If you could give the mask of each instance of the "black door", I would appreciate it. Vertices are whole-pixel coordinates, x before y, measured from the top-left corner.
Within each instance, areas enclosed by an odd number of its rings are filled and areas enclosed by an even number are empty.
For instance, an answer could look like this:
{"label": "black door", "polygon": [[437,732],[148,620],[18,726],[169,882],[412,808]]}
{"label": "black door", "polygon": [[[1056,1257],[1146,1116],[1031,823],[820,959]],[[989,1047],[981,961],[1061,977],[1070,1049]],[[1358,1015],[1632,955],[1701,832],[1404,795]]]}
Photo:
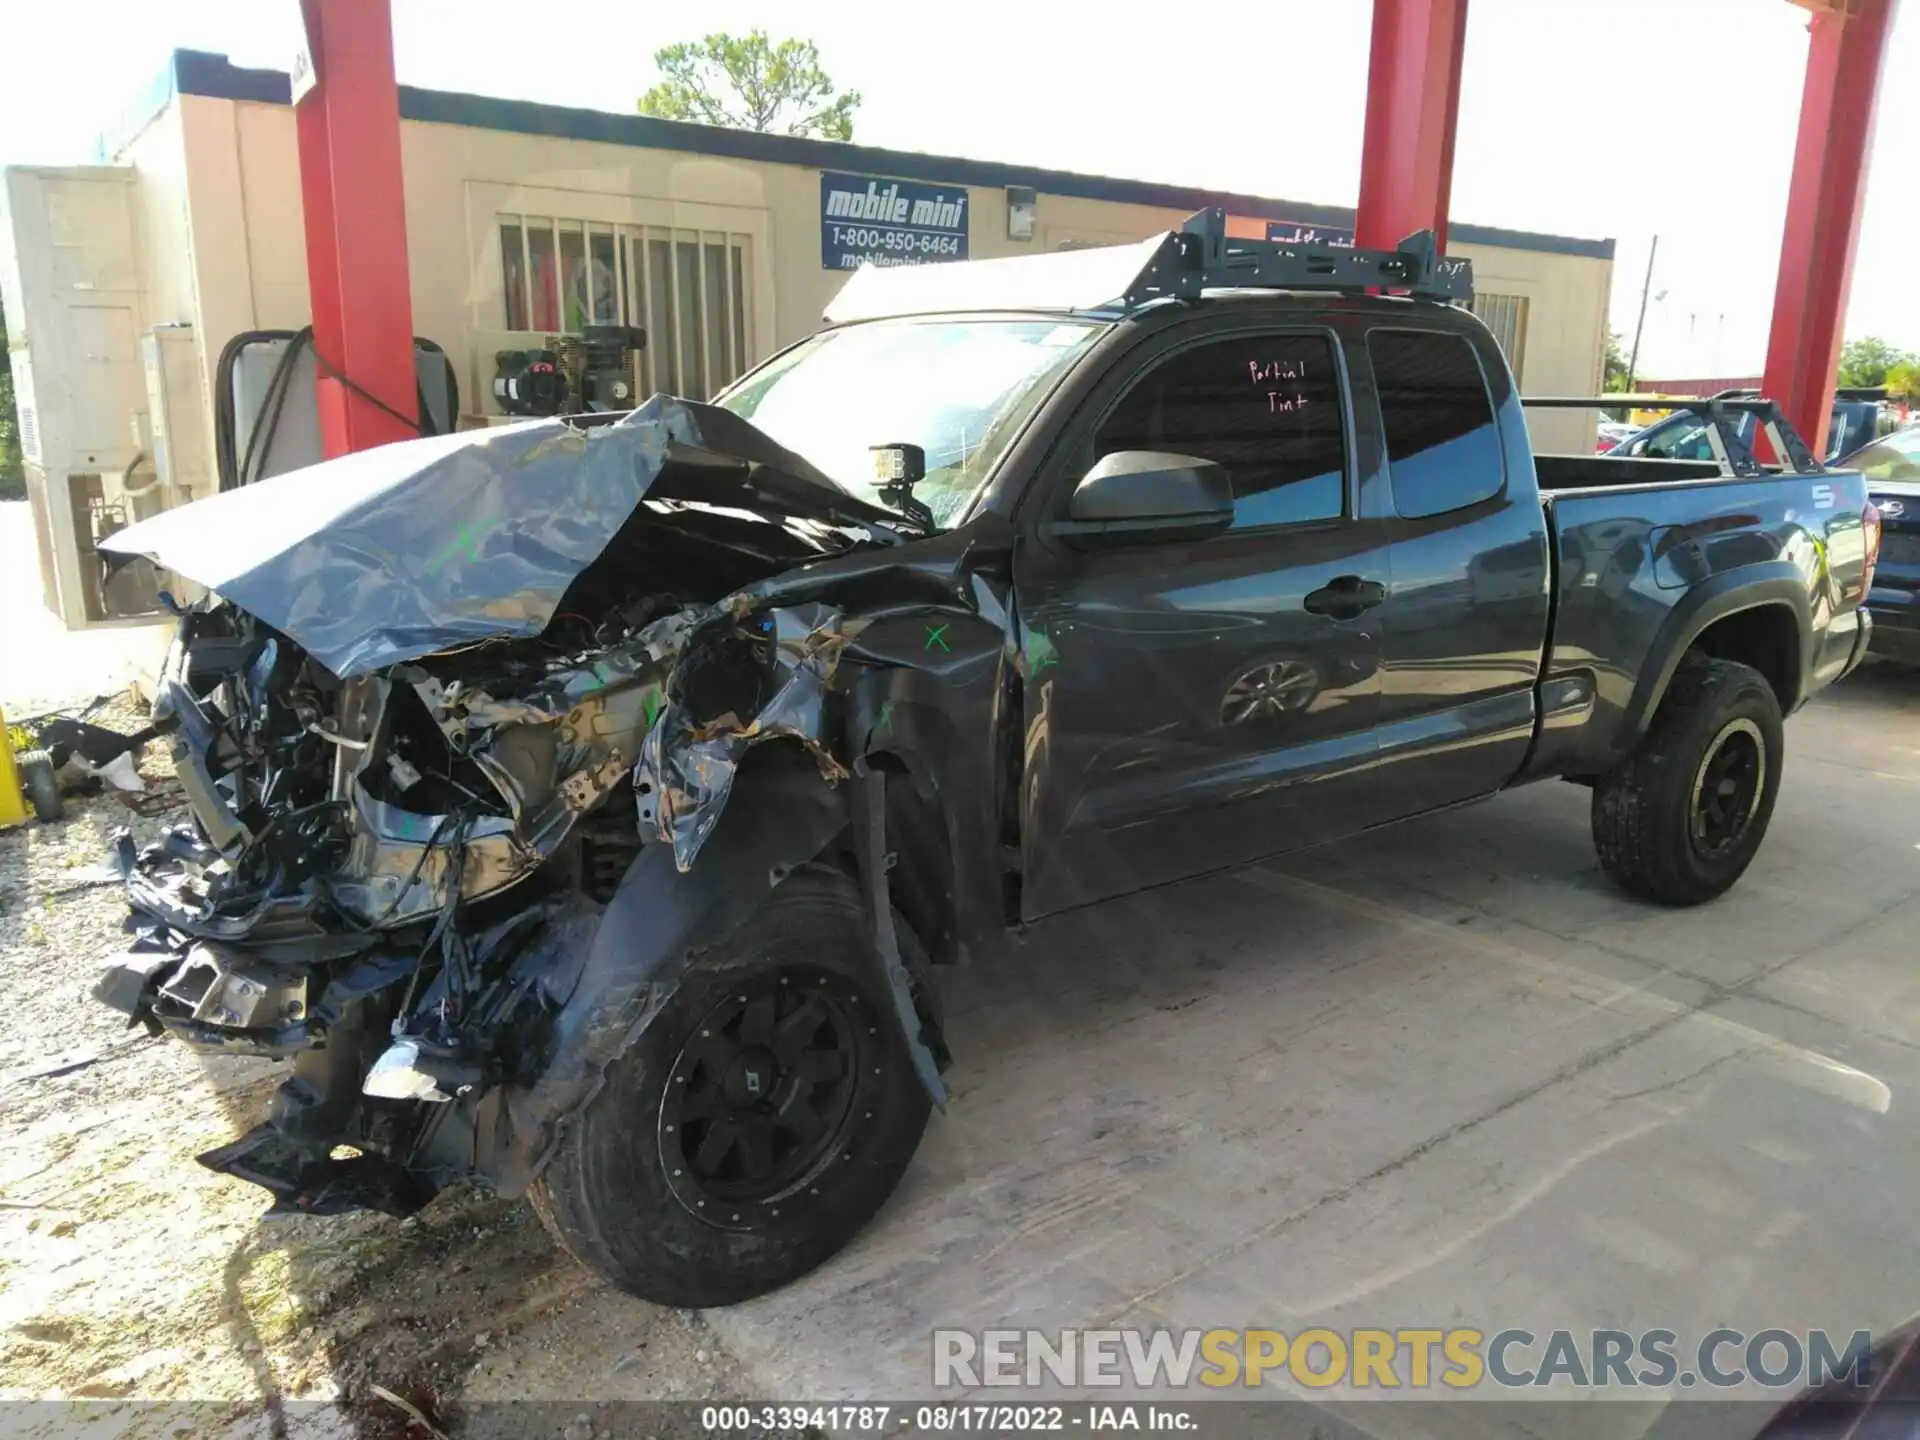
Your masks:
{"label": "black door", "polygon": [[[1059,446],[1017,550],[1015,576],[1024,634],[1026,752],[1023,810],[1024,913],[1028,918],[1347,833],[1368,780],[1379,704],[1378,643],[1372,616],[1390,581],[1382,522],[1358,519],[1351,413],[1337,343],[1327,330],[1269,329],[1222,333],[1217,321],[1206,333],[1162,341],[1087,405],[1083,431]],[[1122,450],[1154,450],[1215,460],[1228,468],[1235,492],[1233,528],[1202,541],[1077,548],[1047,534],[1046,521],[1063,516],[1074,485],[1098,457]]]}

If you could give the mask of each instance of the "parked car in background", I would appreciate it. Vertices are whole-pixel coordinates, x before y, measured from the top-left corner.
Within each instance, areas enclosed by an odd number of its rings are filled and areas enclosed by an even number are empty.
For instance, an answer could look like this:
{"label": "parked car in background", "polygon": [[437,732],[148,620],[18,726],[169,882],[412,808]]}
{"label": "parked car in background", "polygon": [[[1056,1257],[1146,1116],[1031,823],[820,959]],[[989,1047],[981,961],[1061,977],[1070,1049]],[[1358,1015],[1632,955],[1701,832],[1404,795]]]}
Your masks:
{"label": "parked car in background", "polygon": [[1596,453],[1603,454],[1609,453],[1616,447],[1639,433],[1644,427],[1632,423],[1602,420],[1599,424],[1597,432]]}
{"label": "parked car in background", "polygon": [[[1714,459],[1710,434],[1713,426],[1703,417],[1693,412],[1678,411],[1637,431],[1606,452],[1632,458],[1705,461]],[[1837,391],[1824,455],[1828,461],[1864,445],[1879,435],[1886,404],[1884,389]],[[1756,431],[1753,414],[1745,413],[1740,416],[1740,438],[1751,446]],[[1758,393],[1750,390],[1727,391],[1723,398],[1735,399],[1752,398]]]}
{"label": "parked car in background", "polygon": [[1920,424],[1886,436],[1856,450],[1839,463],[1844,468],[1861,470],[1867,481],[1870,499],[1882,516],[1881,552],[1867,602],[1875,622],[1871,645],[1873,656],[1920,667]]}

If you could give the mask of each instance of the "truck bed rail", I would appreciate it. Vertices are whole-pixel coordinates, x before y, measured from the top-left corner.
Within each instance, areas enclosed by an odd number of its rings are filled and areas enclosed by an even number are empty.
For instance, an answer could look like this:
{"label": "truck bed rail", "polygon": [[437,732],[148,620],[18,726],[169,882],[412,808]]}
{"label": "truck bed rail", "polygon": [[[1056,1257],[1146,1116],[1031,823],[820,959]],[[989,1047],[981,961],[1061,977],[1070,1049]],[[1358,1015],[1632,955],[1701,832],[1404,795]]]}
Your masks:
{"label": "truck bed rail", "polygon": [[1651,396],[1623,393],[1614,395],[1583,397],[1549,396],[1521,397],[1521,404],[1525,407],[1591,409],[1664,409],[1694,413],[1710,423],[1716,455],[1730,475],[1748,477],[1769,473],[1740,433],[1735,416],[1750,413],[1767,433],[1774,454],[1784,457],[1784,467],[1801,474],[1819,474],[1825,469],[1772,400],[1747,394],[1729,394],[1706,397]]}

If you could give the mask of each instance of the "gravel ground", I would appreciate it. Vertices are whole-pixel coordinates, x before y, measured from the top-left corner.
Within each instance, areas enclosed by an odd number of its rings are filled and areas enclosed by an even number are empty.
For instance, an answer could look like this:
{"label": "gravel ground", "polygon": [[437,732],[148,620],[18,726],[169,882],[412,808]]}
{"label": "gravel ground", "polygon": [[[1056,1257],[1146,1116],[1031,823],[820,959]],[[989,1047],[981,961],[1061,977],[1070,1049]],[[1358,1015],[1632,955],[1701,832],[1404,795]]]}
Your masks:
{"label": "gravel ground", "polygon": [[[741,1372],[697,1315],[654,1308],[611,1291],[559,1253],[526,1207],[471,1192],[448,1194],[404,1224],[380,1216],[262,1221],[266,1193],[201,1169],[191,1157],[239,1135],[259,1119],[281,1072],[272,1061],[198,1058],[179,1045],[132,1031],[88,993],[104,959],[120,946],[124,902],[95,872],[115,829],[128,825],[143,844],[185,816],[162,746],[149,746],[139,765],[150,791],[136,812],[112,794],[70,798],[65,819],[0,832],[0,1371],[0,1400],[193,1401],[191,1430],[272,1434],[422,1435],[375,1386],[405,1399],[451,1434],[613,1433],[604,1402],[731,1398],[747,1392]],[[127,695],[91,717],[124,733],[140,726],[144,711]],[[529,1398],[554,1402],[537,1410],[489,1409],[488,1402]],[[15,718],[34,713],[21,696],[0,698]]]}

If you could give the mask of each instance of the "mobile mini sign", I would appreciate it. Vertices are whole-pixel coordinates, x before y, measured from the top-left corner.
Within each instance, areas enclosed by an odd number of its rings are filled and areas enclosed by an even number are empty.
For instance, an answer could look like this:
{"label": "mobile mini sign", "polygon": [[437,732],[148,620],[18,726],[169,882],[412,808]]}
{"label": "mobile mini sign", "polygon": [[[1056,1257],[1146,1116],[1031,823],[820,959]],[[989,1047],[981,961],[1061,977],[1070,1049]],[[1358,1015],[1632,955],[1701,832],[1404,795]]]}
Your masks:
{"label": "mobile mini sign", "polygon": [[821,251],[824,270],[850,270],[869,263],[883,267],[968,259],[969,195],[965,186],[932,184],[825,171],[821,176]]}

